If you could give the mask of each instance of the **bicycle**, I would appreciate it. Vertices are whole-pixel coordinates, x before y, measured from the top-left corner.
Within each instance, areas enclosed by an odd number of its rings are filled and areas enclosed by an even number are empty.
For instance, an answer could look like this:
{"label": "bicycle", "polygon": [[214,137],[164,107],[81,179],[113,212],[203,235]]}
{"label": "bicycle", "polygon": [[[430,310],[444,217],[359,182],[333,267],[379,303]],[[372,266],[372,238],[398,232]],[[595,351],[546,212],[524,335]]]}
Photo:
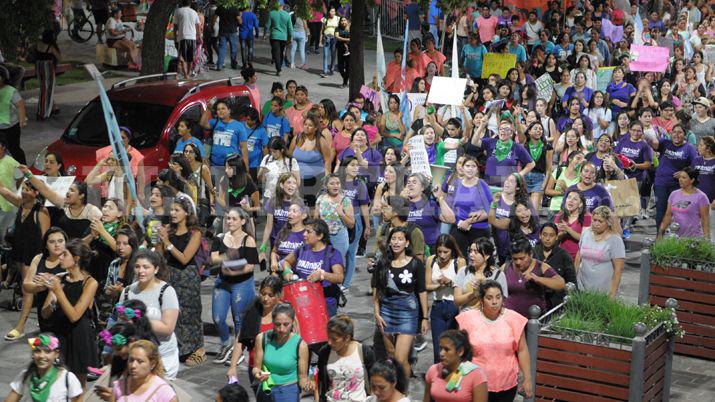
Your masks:
{"label": "bicycle", "polygon": [[95,33],[94,25],[89,18],[92,13],[89,9],[88,14],[83,10],[82,14],[75,13],[71,21],[69,22],[67,30],[69,35],[72,40],[78,43],[84,43],[90,40]]}

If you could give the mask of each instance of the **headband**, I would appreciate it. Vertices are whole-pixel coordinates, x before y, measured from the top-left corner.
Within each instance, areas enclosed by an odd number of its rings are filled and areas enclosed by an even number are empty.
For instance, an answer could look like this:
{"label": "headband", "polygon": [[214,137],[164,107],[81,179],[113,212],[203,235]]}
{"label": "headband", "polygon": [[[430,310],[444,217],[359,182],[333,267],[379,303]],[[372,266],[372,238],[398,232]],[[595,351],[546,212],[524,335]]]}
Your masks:
{"label": "headband", "polygon": [[46,348],[53,351],[59,348],[59,343],[58,338],[50,335],[44,335],[44,334],[37,337],[28,339],[28,343],[30,347],[34,350],[41,348]]}
{"label": "headband", "polygon": [[121,303],[115,304],[115,308],[118,314],[122,314],[126,316],[127,318],[132,319],[136,317],[137,318],[141,318],[142,315],[141,310],[137,309],[133,309],[127,308]]}
{"label": "headband", "polygon": [[111,334],[108,330],[104,330],[99,333],[99,337],[102,339],[103,343],[107,346],[123,346],[127,344],[127,338],[120,334],[111,335]]}

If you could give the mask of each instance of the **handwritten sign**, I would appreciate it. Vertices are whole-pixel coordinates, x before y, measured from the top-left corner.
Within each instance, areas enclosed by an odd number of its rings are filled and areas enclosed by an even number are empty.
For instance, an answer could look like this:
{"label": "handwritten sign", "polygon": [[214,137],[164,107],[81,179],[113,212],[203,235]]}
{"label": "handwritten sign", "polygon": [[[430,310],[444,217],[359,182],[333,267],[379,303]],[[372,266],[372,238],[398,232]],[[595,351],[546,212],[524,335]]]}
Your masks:
{"label": "handwritten sign", "polygon": [[537,90],[537,99],[542,98],[548,103],[552,96],[554,82],[549,73],[545,73],[537,79],[535,83]]}
{"label": "handwritten sign", "polygon": [[464,93],[467,82],[467,78],[435,77],[433,79],[430,91],[428,95],[428,102],[435,104],[448,105],[462,105],[464,100]]}
{"label": "handwritten sign", "polygon": [[408,154],[409,152],[412,173],[421,173],[431,178],[432,176],[431,170],[426,149],[424,142],[424,136],[418,135],[410,138],[407,144]]}
{"label": "handwritten sign", "polygon": [[658,72],[662,73],[666,71],[669,63],[669,48],[653,46],[631,45],[630,51],[631,57],[630,67],[631,71],[652,72]]}
{"label": "handwritten sign", "polygon": [[362,85],[360,89],[360,94],[364,97],[366,101],[368,101],[372,102],[376,110],[380,109],[379,108],[380,102],[380,98],[378,92],[377,92],[371,88],[364,85]]}
{"label": "handwritten sign", "polygon": [[498,74],[502,79],[506,77],[508,70],[515,67],[516,61],[516,55],[508,53],[487,53],[484,57],[482,67],[482,73],[481,78],[486,79],[492,74]]}
{"label": "handwritten sign", "polygon": [[596,76],[597,74],[596,90],[600,91],[605,92],[608,85],[611,81],[613,73],[615,67],[599,67]]}
{"label": "handwritten sign", "polygon": [[706,63],[715,63],[715,45],[707,45],[703,48],[704,58],[703,62]]}

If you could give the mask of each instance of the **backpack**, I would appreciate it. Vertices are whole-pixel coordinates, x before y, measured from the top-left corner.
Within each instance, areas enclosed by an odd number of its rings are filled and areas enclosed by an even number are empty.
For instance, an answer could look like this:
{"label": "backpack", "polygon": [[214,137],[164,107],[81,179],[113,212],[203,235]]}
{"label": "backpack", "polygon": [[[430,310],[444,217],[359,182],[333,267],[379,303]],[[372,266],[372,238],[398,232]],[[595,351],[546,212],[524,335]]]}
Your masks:
{"label": "backpack", "polygon": [[[160,311],[163,304],[163,297],[166,290],[170,285],[168,283],[164,283],[160,289],[158,300],[160,308]],[[128,291],[129,287],[128,287],[123,290],[122,295],[123,295],[122,299],[122,303],[124,303],[128,300],[129,294],[128,296]]]}
{"label": "backpack", "polygon": [[194,256],[193,263],[197,266],[200,276],[203,276],[205,270],[210,264],[210,254],[211,248],[208,240],[202,233],[200,245]]}

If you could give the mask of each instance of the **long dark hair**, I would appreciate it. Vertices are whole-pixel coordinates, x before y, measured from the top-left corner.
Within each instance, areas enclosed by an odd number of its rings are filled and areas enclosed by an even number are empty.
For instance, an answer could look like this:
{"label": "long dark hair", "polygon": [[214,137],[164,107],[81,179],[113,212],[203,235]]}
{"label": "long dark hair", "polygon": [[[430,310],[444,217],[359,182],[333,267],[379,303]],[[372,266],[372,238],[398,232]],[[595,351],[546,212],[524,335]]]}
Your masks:
{"label": "long dark hair", "polygon": [[[489,239],[484,237],[481,237],[476,239],[471,243],[469,247],[476,246],[477,252],[486,257],[486,264],[483,272],[486,277],[491,277],[493,273],[496,268],[496,258],[494,254],[495,250],[495,246]],[[476,267],[472,266],[470,260],[467,269],[469,273],[476,274]]]}
{"label": "long dark hair", "polygon": [[523,233],[521,230],[521,223],[516,214],[516,210],[519,205],[523,206],[532,212],[528,224],[529,227],[532,231],[532,233],[536,233],[538,229],[538,217],[534,215],[529,198],[518,197],[511,206],[508,229],[509,236],[513,239],[520,237],[524,237]]}
{"label": "long dark hair", "polygon": [[86,271],[91,263],[92,253],[89,247],[85,244],[83,240],[78,238],[74,238],[66,242],[65,249],[74,257],[78,257],[77,265],[82,271]]}
{"label": "long dark hair", "polygon": [[42,241],[42,254],[46,259],[49,255],[48,246],[49,237],[53,234],[57,233],[61,233],[66,244],[68,240],[68,236],[64,230],[56,226],[52,226],[47,230],[43,236]]}
{"label": "long dark hair", "polygon": [[143,249],[138,252],[136,256],[135,261],[142,259],[146,260],[157,269],[157,274],[156,272],[155,278],[165,281],[169,279],[169,273],[166,264],[165,260],[162,255],[155,251],[147,249]]}
{"label": "long dark hair", "polygon": [[581,200],[582,206],[578,216],[578,220],[579,224],[583,225],[585,215],[587,211],[586,199],[584,193],[576,188],[571,190],[566,192],[566,193],[563,197],[564,202],[563,202],[561,210],[561,218],[562,222],[567,223],[569,218],[570,218],[569,213],[566,206],[566,200],[569,195],[573,192],[577,194]]}
{"label": "long dark hair", "polygon": [[395,388],[400,392],[404,394],[407,388],[407,381],[402,365],[393,359],[387,359],[389,360],[376,362],[370,370],[369,375],[370,377],[377,376],[384,378],[387,382],[395,384]]}
{"label": "long dark hair", "polygon": [[126,226],[118,230],[115,236],[115,240],[121,235],[126,236],[129,244],[132,249],[131,255],[127,259],[124,277],[123,282],[126,284],[130,284],[133,282],[134,274],[134,267],[136,260],[136,256],[139,250],[139,241],[136,232],[130,227]]}
{"label": "long dark hair", "polygon": [[54,157],[58,164],[60,166],[58,171],[61,177],[66,175],[66,173],[65,167],[62,156],[57,152],[47,152],[45,156],[45,160],[50,155]]}
{"label": "long dark hair", "polygon": [[225,180],[226,180],[228,185],[233,189],[241,188],[247,186],[249,182],[252,182],[252,179],[249,173],[241,156],[239,155],[232,155],[226,158],[224,165],[233,168],[233,174],[230,178],[226,176]]}
{"label": "long dark hair", "polygon": [[[199,230],[198,220],[195,208],[188,196],[183,195],[175,197],[172,204],[178,204],[186,213],[186,221],[185,223],[188,231]],[[178,229],[178,225],[172,221],[169,225],[169,233],[175,233]]]}
{"label": "long dark hair", "polygon": [[[379,263],[374,273],[375,277],[376,288],[379,294],[384,294],[387,289],[389,272],[392,261],[396,258],[390,246],[391,238],[397,233],[403,233],[403,234],[409,243],[411,239],[411,235],[406,227],[395,227],[390,232],[387,237],[385,242],[386,246]],[[405,256],[414,256],[410,245],[409,244],[405,250]]]}
{"label": "long dark hair", "polygon": [[452,235],[448,234],[440,234],[436,240],[435,249],[435,256],[437,255],[436,251],[439,247],[443,247],[448,248],[451,252],[452,259],[464,258],[464,257],[455,239]]}
{"label": "long dark hair", "polygon": [[[293,229],[291,223],[287,220],[276,236],[276,239],[273,246],[275,250],[282,241],[286,239],[288,235]],[[307,210],[302,200],[298,199],[291,202],[291,206],[295,205],[301,208],[302,212],[308,214]],[[303,221],[303,225],[305,226],[307,220],[307,216]]]}
{"label": "long dark hair", "polygon": [[[398,161],[390,164],[384,167],[386,170],[388,166],[394,168],[396,177],[395,182],[395,194],[400,194],[404,187],[405,177],[405,169],[403,165]],[[383,191],[383,195],[387,191],[389,195],[390,186],[388,182],[384,182]],[[384,170],[383,175],[384,177]]]}

